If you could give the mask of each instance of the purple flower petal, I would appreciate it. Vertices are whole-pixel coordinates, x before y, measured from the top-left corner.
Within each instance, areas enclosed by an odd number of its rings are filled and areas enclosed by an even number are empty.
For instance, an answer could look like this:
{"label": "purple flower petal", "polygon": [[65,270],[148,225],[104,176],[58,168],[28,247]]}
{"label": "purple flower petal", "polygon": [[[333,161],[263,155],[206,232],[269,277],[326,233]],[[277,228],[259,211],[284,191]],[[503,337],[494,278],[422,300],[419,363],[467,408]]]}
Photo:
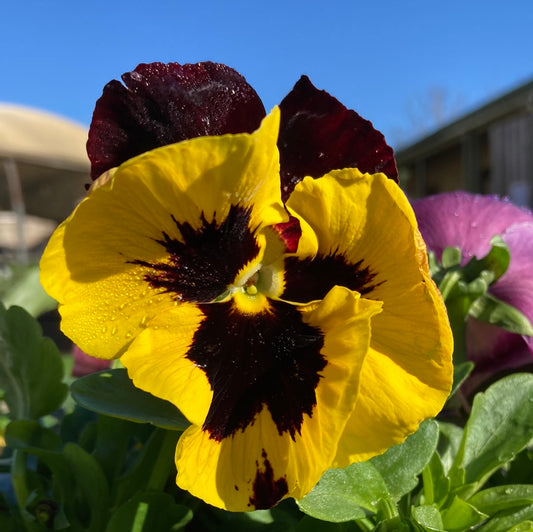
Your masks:
{"label": "purple flower petal", "polygon": [[511,333],[488,323],[481,322],[473,318],[468,318],[466,335],[468,358],[475,363],[475,368],[472,374],[463,385],[463,390],[467,395],[478,388],[480,384],[489,378],[503,371],[518,368],[533,362],[533,357],[522,336]]}
{"label": "purple flower petal", "polygon": [[[490,251],[490,239],[498,233],[509,246],[511,258],[508,270],[488,291],[496,297],[520,310],[533,322],[533,213],[494,196],[483,196],[459,191],[441,194],[418,200],[413,203],[420,230],[428,248],[436,253],[439,259],[444,248],[451,246],[461,248],[463,265],[474,256],[481,258]],[[514,369],[533,362],[533,338],[512,333],[469,317],[467,324],[466,340],[468,358],[476,364],[474,372],[463,386],[464,392],[474,391],[483,381],[504,370]]]}
{"label": "purple flower petal", "polygon": [[282,198],[286,200],[298,182],[305,176],[319,177],[334,169],[357,168],[362,172],[376,173],[380,172],[397,181],[398,175],[392,149],[386,143],[382,134],[376,130],[370,122],[362,118],[354,111],[348,109],[326,92],[316,89],[306,76],[302,76],[288,95],[281,101],[281,120],[279,141],[282,188]]}
{"label": "purple flower petal", "polygon": [[251,132],[258,128],[265,112],[262,102],[254,90],[238,72],[224,65],[208,62],[194,64],[162,63],[141,64],[122,76],[123,84],[115,79],[105,86],[101,98],[97,101],[90,128],[87,149],[92,166],[91,176],[94,180],[105,171],[119,165],[131,157],[161,146],[204,135],[219,135],[228,133]]}
{"label": "purple flower petal", "polygon": [[[502,235],[510,250],[511,258],[509,267],[505,274],[491,287],[490,292],[496,297],[512,305],[521,311],[533,324],[533,222],[512,225]],[[533,337],[523,336],[524,339],[533,355]],[[529,361],[533,363],[533,359],[531,356]]]}
{"label": "purple flower petal", "polygon": [[428,248],[435,252],[439,261],[444,247],[457,247],[461,249],[463,254],[463,265],[474,256],[480,258],[486,255],[490,249],[490,239],[497,234],[501,234],[512,224],[524,222],[533,222],[533,213],[493,196],[484,196],[459,191],[431,196],[413,202],[413,206],[418,222],[420,230]]}

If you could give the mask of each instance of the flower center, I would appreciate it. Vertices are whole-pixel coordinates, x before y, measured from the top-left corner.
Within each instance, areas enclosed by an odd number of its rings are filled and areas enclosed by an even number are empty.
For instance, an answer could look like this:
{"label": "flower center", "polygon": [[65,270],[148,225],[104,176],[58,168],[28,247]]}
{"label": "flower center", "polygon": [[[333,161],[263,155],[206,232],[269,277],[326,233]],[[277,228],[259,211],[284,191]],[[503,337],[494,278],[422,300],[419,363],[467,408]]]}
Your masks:
{"label": "flower center", "polygon": [[259,270],[253,274],[244,284],[244,290],[248,295],[253,296],[257,295],[258,292],[257,283],[259,279]]}

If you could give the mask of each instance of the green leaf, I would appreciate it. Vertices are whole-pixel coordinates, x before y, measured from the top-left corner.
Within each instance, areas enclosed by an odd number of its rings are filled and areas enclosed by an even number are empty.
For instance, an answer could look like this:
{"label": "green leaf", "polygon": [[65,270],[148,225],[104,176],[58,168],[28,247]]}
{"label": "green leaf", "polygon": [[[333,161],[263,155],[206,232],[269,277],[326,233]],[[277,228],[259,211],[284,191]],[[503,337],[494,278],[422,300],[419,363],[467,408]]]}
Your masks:
{"label": "green leaf", "polygon": [[446,501],[450,490],[450,481],[445,474],[442,462],[438,452],[435,452],[430,461],[422,473],[423,477],[424,501],[426,505],[429,505],[435,503],[438,507]]}
{"label": "green leaf", "polygon": [[514,307],[496,298],[490,294],[486,293],[473,302],[469,310],[470,315],[479,320],[497,326],[513,333],[533,336],[533,327],[530,321],[524,314]]}
{"label": "green leaf", "polygon": [[[489,520],[480,530],[483,532],[509,532],[512,530],[522,530],[521,526],[533,520],[533,505],[532,505],[515,510],[511,510],[502,512]],[[524,530],[530,530],[528,527]]]}
{"label": "green leaf", "polygon": [[0,388],[4,390],[4,399],[9,409],[12,419],[38,418],[51,413],[61,405],[66,396],[68,389],[62,381],[63,375],[63,366],[60,353],[52,340],[43,337],[41,328],[36,320],[20,307],[12,307],[6,311],[0,302]]}
{"label": "green leaf", "polygon": [[100,465],[111,487],[116,487],[116,480],[124,468],[124,462],[127,458],[131,439],[135,435],[135,430],[143,426],[125,420],[102,415],[98,415],[96,423],[96,440],[93,455]]}
{"label": "green leaf", "polygon": [[462,253],[460,248],[454,247],[446,247],[442,253],[441,259],[441,263],[444,268],[449,268],[460,265],[462,257]]}
{"label": "green leaf", "polygon": [[[319,520],[308,516],[303,517],[296,527],[295,532],[360,532],[361,528],[354,522],[346,522],[336,523]],[[271,528],[272,532],[286,530],[286,529]]]}
{"label": "green leaf", "polygon": [[507,271],[510,261],[510,252],[508,246],[500,236],[496,235],[490,240],[491,248],[488,254],[481,259],[473,258],[466,264],[464,268],[465,278],[470,281],[476,279],[485,271],[493,274],[493,283],[497,280]]}
{"label": "green leaf", "polygon": [[456,457],[461,447],[461,443],[463,438],[463,429],[453,424],[440,421],[438,422],[439,430],[439,435],[438,450],[443,466],[445,474],[449,472],[456,459]]}
{"label": "green leaf", "polygon": [[185,506],[176,504],[170,495],[162,492],[146,491],[137,494],[114,512],[104,532],[123,532],[127,531],[136,532],[172,532],[183,529],[192,518],[192,511]]}
{"label": "green leaf", "polygon": [[486,392],[477,394],[474,400],[472,410],[464,431],[463,439],[453,467],[462,467],[465,471],[465,482],[479,488],[489,475],[504,464],[508,462],[530,442],[533,432],[533,374],[514,374],[501,379],[488,388]]}
{"label": "green leaf", "polygon": [[470,362],[464,362],[454,365],[453,385],[448,400],[452,397],[460,386],[468,377],[474,368],[474,363]]}
{"label": "green leaf", "polygon": [[488,516],[477,510],[475,507],[459,498],[455,496],[449,508],[442,512],[442,520],[444,529],[448,532],[463,532],[484,521]]}
{"label": "green leaf", "polygon": [[172,430],[184,431],[190,424],[177,408],[169,402],[160,399],[135,387],[129,378],[125,369],[114,369],[88,375],[73,382],[71,386],[71,392],[74,399],[82,406],[87,409],[98,413],[139,423],[150,423],[156,426]]}
{"label": "green leaf", "polygon": [[97,461],[88,453],[76,444],[67,443],[62,452],[49,451],[36,448],[30,448],[26,451],[36,456],[51,472],[52,492],[58,505],[65,515],[73,530],[82,530],[86,532],[100,532],[105,529],[105,523],[107,522],[110,502],[108,483]]}
{"label": "green leaf", "polygon": [[533,531],[533,521],[528,520],[521,523],[517,525],[506,531],[507,532],[529,532]]}
{"label": "green leaf", "polygon": [[421,506],[412,507],[412,513],[413,519],[427,530],[432,531],[443,531],[443,524],[440,512],[435,505],[425,505]]}
{"label": "green leaf", "polygon": [[410,492],[418,483],[418,476],[430,461],[433,454],[436,449],[439,435],[439,429],[437,423],[432,420],[427,420],[420,424],[418,431],[408,437],[404,442],[389,449],[382,455],[374,457],[370,461],[381,474],[393,500],[398,500],[405,494]]}
{"label": "green leaf", "polygon": [[526,485],[516,485],[498,486],[481,491],[472,496],[468,502],[473,505],[481,511],[491,516],[502,510],[507,510],[519,507],[527,506],[533,504],[533,485],[528,484]]}
{"label": "green leaf", "polygon": [[378,502],[389,497],[387,487],[382,477],[373,464],[368,461],[353,464],[344,469],[331,469],[324,474],[318,483],[309,494],[298,502],[299,508],[305,513],[315,518],[336,523],[364,518],[370,513],[376,512]]}
{"label": "green leaf", "polygon": [[67,443],[64,448],[63,453],[67,461],[70,470],[76,482],[74,484],[75,490],[69,497],[75,503],[80,519],[84,521],[87,532],[101,532],[104,528],[108,518],[108,510],[110,505],[109,488],[104,474],[95,458],[76,444]]}
{"label": "green leaf", "polygon": [[6,428],[5,438],[7,446],[13,449],[39,448],[54,451],[59,449],[62,444],[61,439],[57,433],[50,429],[42,427],[37,421],[31,420],[17,420],[10,423]]}
{"label": "green leaf", "polygon": [[9,280],[9,284],[6,288],[4,293],[0,296],[6,308],[12,306],[18,306],[23,308],[35,318],[44,312],[57,308],[57,302],[47,294],[41,286],[39,266],[35,264],[33,265],[12,268],[12,274]]}

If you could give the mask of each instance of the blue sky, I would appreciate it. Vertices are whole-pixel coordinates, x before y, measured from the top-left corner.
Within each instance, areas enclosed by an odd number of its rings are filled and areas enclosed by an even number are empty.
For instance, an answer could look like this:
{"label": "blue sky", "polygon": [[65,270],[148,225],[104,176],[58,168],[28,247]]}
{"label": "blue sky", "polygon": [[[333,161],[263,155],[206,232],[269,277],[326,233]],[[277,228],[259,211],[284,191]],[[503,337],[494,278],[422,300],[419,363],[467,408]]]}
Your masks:
{"label": "blue sky", "polygon": [[324,89],[374,123],[393,145],[399,145],[420,134],[423,128],[434,123],[430,101],[443,103],[445,118],[470,110],[514,87],[533,78],[533,46],[531,35],[533,24],[533,3],[529,0],[493,0],[405,1],[309,0],[234,1],[176,0],[89,0],[85,2],[58,0],[5,0],[0,21],[0,101],[24,104],[54,112],[88,125],[94,105],[106,82],[132,69],[140,62],[161,61],[193,62],[208,60],[226,63],[241,72],[256,89],[268,109],[277,104],[302,74],[307,74],[317,87]]}

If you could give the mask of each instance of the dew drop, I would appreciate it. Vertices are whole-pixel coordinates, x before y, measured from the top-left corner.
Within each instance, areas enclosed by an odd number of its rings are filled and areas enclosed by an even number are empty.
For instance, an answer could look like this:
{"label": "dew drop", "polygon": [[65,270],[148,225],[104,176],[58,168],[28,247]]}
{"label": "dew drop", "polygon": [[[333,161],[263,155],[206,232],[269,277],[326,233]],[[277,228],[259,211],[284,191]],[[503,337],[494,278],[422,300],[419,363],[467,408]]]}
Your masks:
{"label": "dew drop", "polygon": [[125,335],[125,338],[128,339],[132,337],[132,333],[131,332],[127,332]]}
{"label": "dew drop", "polygon": [[114,326],[111,330],[111,334],[112,336],[116,334],[117,332],[117,328],[115,327]]}

